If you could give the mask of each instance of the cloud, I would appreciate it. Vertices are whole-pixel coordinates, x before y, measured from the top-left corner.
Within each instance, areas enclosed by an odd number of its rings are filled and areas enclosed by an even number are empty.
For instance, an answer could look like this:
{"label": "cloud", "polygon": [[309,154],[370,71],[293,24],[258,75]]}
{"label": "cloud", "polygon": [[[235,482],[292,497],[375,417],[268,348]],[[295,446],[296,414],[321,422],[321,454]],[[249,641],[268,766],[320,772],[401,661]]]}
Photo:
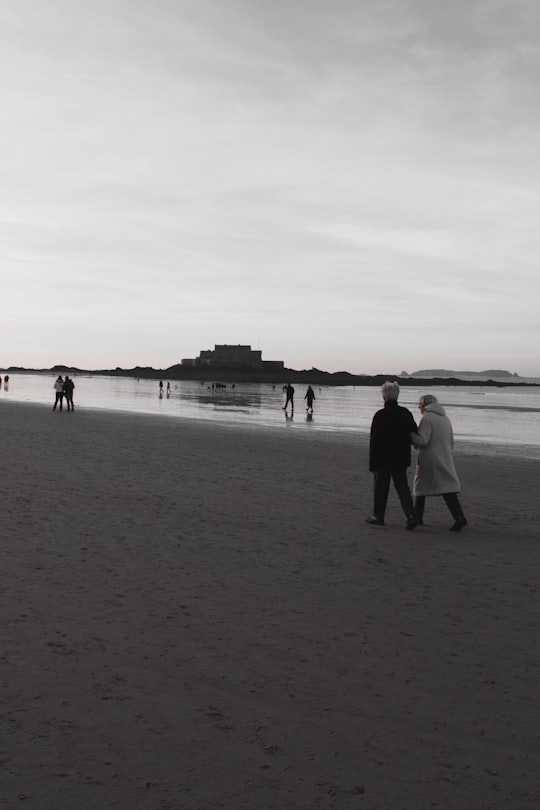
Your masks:
{"label": "cloud", "polygon": [[[162,354],[191,355],[216,342],[253,342],[260,334],[273,357],[293,356],[301,366],[321,365],[320,356],[333,370],[353,363],[358,346],[371,346],[373,367],[394,357],[396,368],[427,351],[426,328],[432,354],[455,346],[455,366],[465,367],[474,349],[493,367],[498,356],[519,355],[536,328],[538,189],[536,76],[539,68],[536,41],[539,13],[535,3],[485,0],[447,4],[410,0],[401,3],[306,0],[273,3],[149,0],[81,2],[23,0],[0,9],[4,124],[0,133],[0,257],[10,278],[3,291],[4,306],[14,316],[9,324],[11,346],[22,345],[31,365],[27,336],[30,324],[61,347],[63,336],[54,312],[66,311],[77,352],[97,365],[135,364],[143,356],[159,366]],[[390,321],[400,335],[399,346],[386,326]],[[524,349],[528,369],[535,362]]]}

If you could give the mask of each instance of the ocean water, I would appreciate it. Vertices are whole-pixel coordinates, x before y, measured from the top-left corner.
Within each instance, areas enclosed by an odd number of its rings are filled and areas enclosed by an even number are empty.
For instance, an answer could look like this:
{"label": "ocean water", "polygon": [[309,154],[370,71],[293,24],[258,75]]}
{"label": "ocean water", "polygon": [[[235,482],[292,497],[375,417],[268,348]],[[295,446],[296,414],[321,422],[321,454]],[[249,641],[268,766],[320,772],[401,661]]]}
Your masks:
{"label": "ocean water", "polygon": [[[100,409],[144,413],[158,416],[208,420],[224,423],[266,427],[281,430],[338,432],[344,434],[368,434],[374,411],[383,406],[379,387],[351,387],[314,386],[316,399],[313,418],[308,420],[303,399],[307,385],[296,385],[294,418],[283,411],[284,395],[281,386],[268,384],[229,384],[224,391],[212,390],[211,384],[197,381],[170,381],[170,396],[159,397],[158,381],[112,376],[72,375],[76,386],[74,398],[76,409]],[[421,418],[416,404],[421,393],[434,393],[445,407],[453,425],[457,448],[476,452],[505,453],[540,459],[540,387],[515,387],[437,386],[422,388],[402,387],[399,403],[410,408],[417,419]],[[8,392],[2,384],[0,400],[31,402],[51,407],[54,401],[54,375],[12,373]]]}

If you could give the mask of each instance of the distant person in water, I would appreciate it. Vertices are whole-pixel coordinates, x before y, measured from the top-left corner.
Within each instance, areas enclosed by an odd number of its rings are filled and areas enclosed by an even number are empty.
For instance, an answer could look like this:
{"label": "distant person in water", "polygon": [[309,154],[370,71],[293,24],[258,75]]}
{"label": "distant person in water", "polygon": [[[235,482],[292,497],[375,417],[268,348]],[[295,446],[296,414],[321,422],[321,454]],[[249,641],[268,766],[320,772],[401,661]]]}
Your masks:
{"label": "distant person in water", "polygon": [[450,527],[452,531],[459,531],[466,526],[467,522],[458,497],[461,487],[454,464],[453,453],[454,440],[452,425],[443,408],[434,395],[428,394],[420,396],[418,405],[422,416],[417,432],[410,433],[412,444],[418,449],[417,462],[413,487],[415,498],[415,509],[419,525],[423,525],[423,519],[426,496],[443,496],[455,523]]}
{"label": "distant person in water", "polygon": [[55,398],[53,409],[54,412],[59,404],[59,410],[63,410],[64,386],[64,381],[61,375],[59,375],[54,384]]}
{"label": "distant person in water", "polygon": [[[9,389],[9,375],[6,374],[4,377],[4,387],[6,391]],[[0,388],[1,386],[1,380],[0,382]]]}
{"label": "distant person in water", "polygon": [[291,405],[291,411],[294,411],[294,387],[289,383],[285,387],[286,397],[286,402],[282,409],[286,410],[289,404]]}
{"label": "distant person in water", "polygon": [[369,469],[374,475],[374,501],[373,514],[366,519],[368,523],[383,526],[391,480],[393,482],[406,518],[406,529],[413,530],[417,524],[413,501],[407,478],[407,469],[411,463],[411,436],[417,429],[412,413],[406,408],[398,405],[399,383],[387,381],[383,384],[381,391],[385,406],[376,412],[372,421],[370,437],[369,460]]}
{"label": "distant person in water", "polygon": [[73,396],[75,385],[72,379],[66,374],[63,387],[68,411],[73,411],[74,407]]}
{"label": "distant person in water", "polygon": [[313,404],[315,400],[315,395],[311,386],[309,385],[306,392],[304,398],[306,401],[306,411],[313,413]]}

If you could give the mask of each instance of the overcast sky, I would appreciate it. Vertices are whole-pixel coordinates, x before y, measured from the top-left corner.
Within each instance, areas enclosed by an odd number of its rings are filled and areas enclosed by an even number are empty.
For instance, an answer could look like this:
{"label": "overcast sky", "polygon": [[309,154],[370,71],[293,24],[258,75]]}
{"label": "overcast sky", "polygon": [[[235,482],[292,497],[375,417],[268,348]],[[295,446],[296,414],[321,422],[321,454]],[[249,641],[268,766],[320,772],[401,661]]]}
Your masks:
{"label": "overcast sky", "polygon": [[476,369],[499,368],[540,377],[539,332],[540,272],[540,105],[538,99],[540,9],[536,0],[113,0],[0,0],[0,81],[2,105],[0,135],[0,366],[48,367],[60,363],[87,368],[144,365],[165,368],[218,343],[251,344],[268,360],[284,360],[288,367],[375,373],[427,368]]}

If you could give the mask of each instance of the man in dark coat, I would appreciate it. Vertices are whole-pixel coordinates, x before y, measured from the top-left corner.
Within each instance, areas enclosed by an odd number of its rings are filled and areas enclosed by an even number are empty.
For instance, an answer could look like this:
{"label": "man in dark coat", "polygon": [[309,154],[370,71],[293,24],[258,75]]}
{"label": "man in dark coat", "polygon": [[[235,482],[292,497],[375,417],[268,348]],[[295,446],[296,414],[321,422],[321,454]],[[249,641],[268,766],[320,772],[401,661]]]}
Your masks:
{"label": "man in dark coat", "polygon": [[294,387],[289,383],[285,386],[286,398],[286,402],[282,409],[286,410],[290,402],[291,407],[291,411],[294,412]]}
{"label": "man in dark coat", "polygon": [[383,526],[391,479],[394,485],[407,520],[406,529],[414,529],[417,524],[412,496],[409,487],[407,476],[407,469],[411,463],[411,433],[416,433],[417,427],[412,414],[409,410],[398,405],[399,387],[398,382],[385,382],[381,390],[384,401],[384,408],[376,412],[373,418],[370,437],[369,470],[374,473],[374,514],[366,519],[368,523]]}
{"label": "man in dark coat", "polygon": [[74,409],[73,396],[75,385],[72,379],[67,375],[66,375],[63,386],[68,411],[73,411]]}

